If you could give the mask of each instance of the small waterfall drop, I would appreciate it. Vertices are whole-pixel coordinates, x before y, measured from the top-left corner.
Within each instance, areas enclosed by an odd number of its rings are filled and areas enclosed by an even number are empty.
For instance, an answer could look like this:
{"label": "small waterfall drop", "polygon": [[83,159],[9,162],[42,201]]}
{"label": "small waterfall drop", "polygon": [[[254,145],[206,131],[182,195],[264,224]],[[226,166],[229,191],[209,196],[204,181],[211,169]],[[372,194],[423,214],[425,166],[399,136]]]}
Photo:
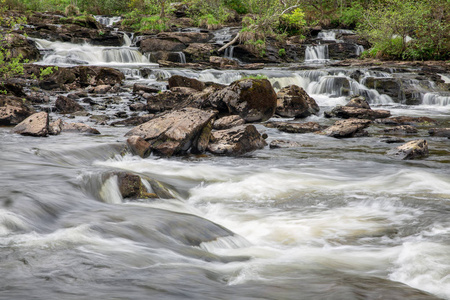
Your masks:
{"label": "small waterfall drop", "polygon": [[234,48],[235,48],[234,46],[230,46],[226,48],[224,52],[224,57],[229,59],[233,59]]}
{"label": "small waterfall drop", "polygon": [[357,56],[359,57],[364,51],[365,50],[363,46],[361,45],[356,45],[356,56]]}
{"label": "small waterfall drop", "polygon": [[93,17],[98,21],[96,22],[98,22],[103,25],[108,27],[112,27],[113,25],[121,20],[121,17],[117,16],[112,17],[97,15]]}
{"label": "small waterfall drop", "polygon": [[132,39],[126,34],[128,33],[123,32],[123,36],[124,42],[123,46],[126,47],[130,47],[132,43]]}
{"label": "small waterfall drop", "polygon": [[323,63],[328,61],[329,60],[328,51],[328,45],[316,45],[312,46],[307,46],[305,53],[305,62],[319,63]]}
{"label": "small waterfall drop", "polygon": [[447,106],[450,105],[450,93],[446,94],[434,93],[427,93],[423,95],[423,99],[422,104],[427,105],[443,106]]}
{"label": "small waterfall drop", "polygon": [[329,30],[331,31],[320,31],[318,34],[317,38],[323,40],[332,41],[336,41],[336,33],[337,32]]}
{"label": "small waterfall drop", "polygon": [[184,53],[182,52],[177,52],[177,53],[179,56],[179,62],[182,64],[186,64],[186,57]]}

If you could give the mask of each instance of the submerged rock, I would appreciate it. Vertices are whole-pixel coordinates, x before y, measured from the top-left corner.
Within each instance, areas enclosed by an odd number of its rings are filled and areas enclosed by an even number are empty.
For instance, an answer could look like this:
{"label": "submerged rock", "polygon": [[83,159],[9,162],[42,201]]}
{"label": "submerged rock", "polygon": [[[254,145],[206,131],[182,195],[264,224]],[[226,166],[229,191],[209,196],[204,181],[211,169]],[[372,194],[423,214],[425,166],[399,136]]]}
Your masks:
{"label": "submerged rock", "polygon": [[383,133],[394,134],[402,135],[407,134],[414,134],[418,132],[418,130],[414,127],[410,125],[401,125],[393,127],[389,128],[382,129]]}
{"label": "submerged rock", "polygon": [[242,125],[229,129],[216,131],[212,133],[211,140],[207,150],[213,154],[228,155],[241,155],[255,150],[264,148],[267,144],[261,135],[253,125]]}
{"label": "submerged rock", "polygon": [[427,141],[422,139],[418,140],[414,140],[404,144],[394,149],[389,151],[388,154],[389,155],[399,159],[405,160],[409,160],[421,158],[428,156],[429,153]]}
{"label": "submerged rock", "polygon": [[124,120],[116,121],[111,123],[110,125],[113,126],[135,126],[140,125],[151,120],[154,116],[154,114],[145,114],[147,115],[137,116],[131,117]]}
{"label": "submerged rock", "polygon": [[270,142],[269,146],[271,149],[284,148],[296,148],[301,147],[301,144],[297,142],[293,141],[281,140],[274,140]]}
{"label": "submerged rock", "polygon": [[445,137],[450,138],[450,128],[433,128],[428,131],[428,133],[432,136],[441,137]]}
{"label": "submerged rock", "polygon": [[382,119],[378,119],[374,121],[379,124],[392,125],[404,125],[423,126],[432,126],[437,124],[438,122],[435,120],[431,118],[427,117],[417,117],[403,116],[399,116],[397,117],[393,117]]}
{"label": "submerged rock", "polygon": [[139,136],[151,144],[151,150],[160,155],[169,156],[186,153],[193,148],[197,148],[196,141],[205,126],[215,117],[216,113],[193,108],[183,108],[183,109],[172,111],[168,113],[160,115],[147,122],[136,127],[127,133],[126,136]]}
{"label": "submerged rock", "polygon": [[269,81],[265,79],[242,79],[232,83],[231,85],[220,90],[210,95],[208,99],[212,106],[223,112],[234,114],[237,114],[247,122],[265,121],[272,117],[275,111],[277,100],[275,91]]}
{"label": "submerged rock", "polygon": [[371,120],[387,118],[391,115],[389,110],[375,110],[363,108],[348,106],[337,106],[330,112],[325,112],[325,117],[329,118],[332,117],[336,117],[346,119],[354,118],[361,119],[366,119]]}
{"label": "submerged rock", "polygon": [[338,120],[335,124],[328,128],[323,131],[327,136],[338,138],[345,138],[356,137],[367,136],[368,132],[364,130],[366,128],[373,122],[369,120],[355,119],[348,119],[346,120]]}
{"label": "submerged rock", "polygon": [[292,133],[308,133],[320,131],[324,130],[327,126],[323,126],[318,123],[314,122],[299,123],[285,122],[267,122],[263,125],[269,128],[275,128],[283,132]]}
{"label": "submerged rock", "polygon": [[44,137],[48,135],[49,118],[48,113],[44,112],[40,112],[32,115],[14,127],[12,131],[13,133],[17,133],[22,135],[26,135],[40,137]]}
{"label": "submerged rock", "polygon": [[285,117],[305,118],[313,114],[317,114],[320,109],[315,100],[308,95],[304,89],[295,85],[291,85],[280,90],[277,94],[277,101],[276,114]]}

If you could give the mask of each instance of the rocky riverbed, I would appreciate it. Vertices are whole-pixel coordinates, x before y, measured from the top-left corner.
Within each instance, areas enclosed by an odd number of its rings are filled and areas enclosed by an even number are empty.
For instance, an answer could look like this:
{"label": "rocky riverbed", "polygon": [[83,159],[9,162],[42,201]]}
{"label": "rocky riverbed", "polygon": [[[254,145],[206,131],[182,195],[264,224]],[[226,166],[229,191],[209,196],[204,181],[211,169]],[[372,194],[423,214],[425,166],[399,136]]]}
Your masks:
{"label": "rocky riverbed", "polygon": [[[0,94],[0,204],[0,236],[3,298],[26,298],[32,290],[36,298],[118,298],[273,299],[323,299],[356,299],[376,296],[393,299],[450,299],[448,221],[450,133],[450,68],[447,62],[410,63],[357,60],[358,51],[367,45],[351,31],[326,29],[313,31],[306,41],[289,40],[280,45],[272,43],[264,57],[236,44],[224,54],[217,50],[239,32],[236,27],[213,30],[186,28],[166,33],[131,33],[107,17],[76,20],[57,15],[36,13],[28,17],[28,26],[9,35],[11,48],[34,62],[24,66],[24,74],[4,81],[5,94]],[[283,46],[287,54],[280,57],[277,50]]]}

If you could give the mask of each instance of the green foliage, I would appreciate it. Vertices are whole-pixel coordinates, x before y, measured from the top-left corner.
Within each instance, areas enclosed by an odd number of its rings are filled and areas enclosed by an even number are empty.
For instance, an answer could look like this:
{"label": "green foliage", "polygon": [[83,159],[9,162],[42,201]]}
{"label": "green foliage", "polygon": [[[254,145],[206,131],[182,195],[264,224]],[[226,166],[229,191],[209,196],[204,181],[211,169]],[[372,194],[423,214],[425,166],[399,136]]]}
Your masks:
{"label": "green foliage", "polygon": [[364,16],[364,9],[362,5],[358,2],[354,1],[350,7],[347,7],[341,11],[341,14],[339,18],[339,22],[345,26],[350,28],[354,28],[363,20]]}
{"label": "green foliage", "polygon": [[284,48],[280,48],[282,49],[279,49],[278,54],[281,58],[282,57],[286,55],[286,50]]}
{"label": "green foliage", "polygon": [[231,15],[230,11],[224,4],[223,0],[192,0],[188,2],[189,8],[187,12],[189,17],[193,19],[196,25],[201,27],[205,27],[209,29],[217,29],[228,20]]}
{"label": "green foliage", "polygon": [[140,20],[138,31],[145,31],[147,30],[160,32],[165,30],[169,28],[167,24],[168,20],[164,18],[163,20],[159,15],[154,15],[156,16],[144,17]]}
{"label": "green foliage", "polygon": [[236,11],[237,13],[241,14],[245,14],[249,12],[248,10],[248,6],[245,0],[225,0],[224,2],[225,6]]}
{"label": "green foliage", "polygon": [[285,31],[289,33],[290,35],[294,35],[301,34],[306,23],[305,16],[304,12],[299,8],[297,8],[289,13],[281,15],[280,20],[280,28]]}
{"label": "green foliage", "polygon": [[398,59],[444,59],[450,55],[450,38],[448,34],[450,30],[449,18],[450,6],[450,1],[444,0],[423,0],[419,1],[411,0],[384,0],[381,4],[375,5],[367,10],[364,22],[357,27],[360,34],[368,39],[373,45],[374,50],[369,52],[371,56]]}
{"label": "green foliage", "polygon": [[65,15],[69,17],[70,16],[75,16],[80,14],[80,12],[79,8],[75,5],[69,4],[71,5],[68,5],[65,9]]}
{"label": "green foliage", "polygon": [[40,73],[39,77],[41,81],[42,80],[46,77],[54,73],[54,71],[57,71],[58,69],[58,67],[57,66],[51,67],[51,66],[46,68],[42,68],[40,69]]}

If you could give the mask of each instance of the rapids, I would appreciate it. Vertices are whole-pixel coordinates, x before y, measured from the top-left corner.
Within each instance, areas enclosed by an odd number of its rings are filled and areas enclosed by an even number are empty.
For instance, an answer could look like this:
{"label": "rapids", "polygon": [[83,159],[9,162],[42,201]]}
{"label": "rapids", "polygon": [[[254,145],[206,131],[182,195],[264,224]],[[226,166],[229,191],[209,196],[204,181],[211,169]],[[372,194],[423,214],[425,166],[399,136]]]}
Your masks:
{"label": "rapids", "polygon": [[[371,137],[340,140],[318,134],[289,134],[257,124],[258,131],[268,133],[268,142],[275,139],[297,141],[302,147],[287,149],[262,149],[241,157],[191,156],[167,159],[152,156],[145,159],[129,154],[125,141],[126,127],[97,126],[86,117],[76,117],[76,121],[82,121],[98,128],[102,134],[97,136],[66,133],[46,138],[36,138],[11,134],[10,128],[0,127],[0,299],[397,299],[450,299],[450,156],[449,139],[429,137],[430,157],[415,161],[396,161],[385,155],[393,146],[382,142],[376,125],[371,127]],[[347,95],[364,94],[373,106],[390,109],[394,115],[429,116],[449,126],[450,110],[448,95],[431,85],[417,92],[423,104],[409,105],[365,87],[363,78],[397,76],[394,70],[390,72],[361,69],[361,81],[354,80],[355,68],[331,68],[323,65],[314,70],[304,70],[301,64],[294,69],[270,68],[256,71],[167,69],[158,68],[139,53],[134,56],[121,55],[121,51],[138,51],[128,45],[114,50],[86,45],[75,46],[39,41],[47,53],[41,64],[106,64],[119,66],[127,77],[126,84],[137,82],[161,86],[172,75],[177,74],[227,84],[246,75],[265,74],[277,90],[290,84],[302,86],[321,106],[321,114],[304,120],[328,123],[322,112],[338,104],[345,104]],[[173,199],[127,201],[121,198],[114,175],[105,181],[107,173],[122,170],[158,180],[172,192]],[[111,115],[126,108],[133,95],[121,91],[122,101],[104,113]],[[334,39],[333,33],[324,33],[323,39]],[[420,128],[419,135],[426,135],[426,131]]]}

